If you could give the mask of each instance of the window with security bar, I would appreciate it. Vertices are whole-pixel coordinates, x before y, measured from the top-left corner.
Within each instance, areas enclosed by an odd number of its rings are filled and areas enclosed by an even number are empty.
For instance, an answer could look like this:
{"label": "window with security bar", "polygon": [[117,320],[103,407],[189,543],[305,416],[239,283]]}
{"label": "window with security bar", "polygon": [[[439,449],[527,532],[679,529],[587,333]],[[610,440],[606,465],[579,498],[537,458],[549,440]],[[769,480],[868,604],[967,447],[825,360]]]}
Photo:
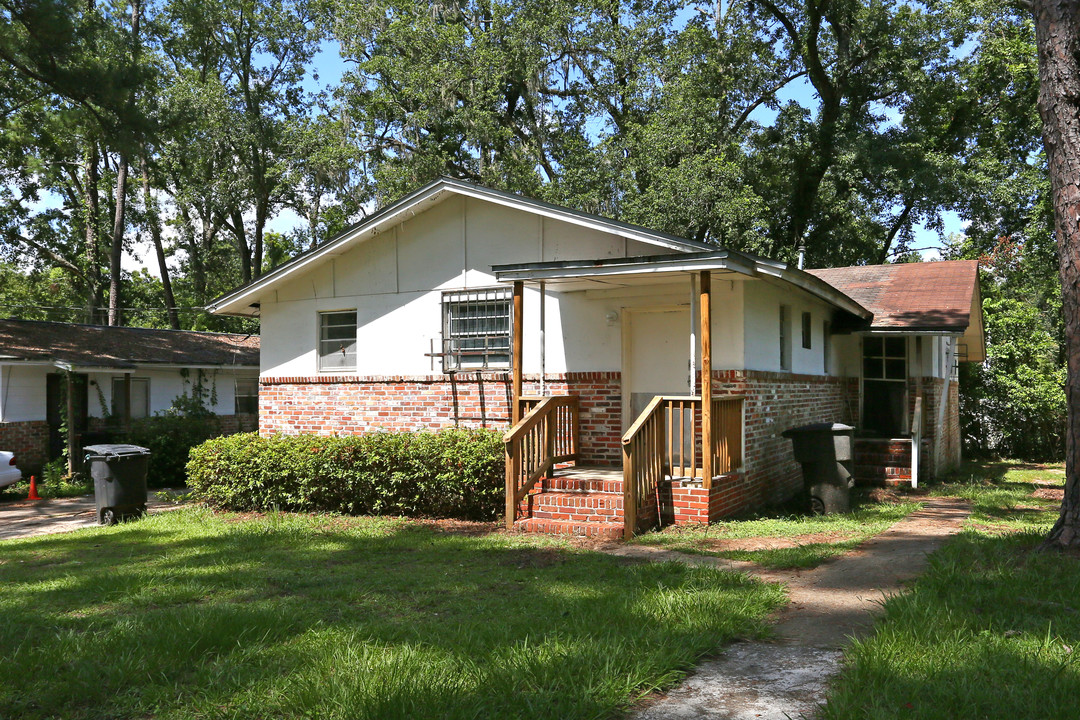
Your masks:
{"label": "window with security bar", "polygon": [[511,309],[511,290],[504,288],[451,292],[444,293],[442,298],[443,316],[442,350],[445,370],[500,368],[510,367]]}

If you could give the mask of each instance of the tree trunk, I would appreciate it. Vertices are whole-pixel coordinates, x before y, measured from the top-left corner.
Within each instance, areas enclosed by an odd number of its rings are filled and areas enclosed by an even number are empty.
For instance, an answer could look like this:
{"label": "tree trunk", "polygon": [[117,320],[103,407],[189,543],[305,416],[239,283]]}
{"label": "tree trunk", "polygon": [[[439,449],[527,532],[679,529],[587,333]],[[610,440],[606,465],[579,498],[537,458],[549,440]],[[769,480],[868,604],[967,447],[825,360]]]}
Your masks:
{"label": "tree trunk", "polygon": [[126,157],[121,155],[118,163],[115,197],[115,211],[111,245],[110,264],[110,284],[108,326],[116,326],[120,324],[120,302],[121,266],[125,220],[126,191],[128,163]]}
{"label": "tree trunk", "polygon": [[87,323],[94,324],[99,300],[100,284],[100,271],[98,254],[99,246],[98,223],[99,206],[98,185],[99,177],[98,156],[96,142],[91,141],[86,153],[85,178],[85,248],[87,263],[88,288],[87,293]]}
{"label": "tree trunk", "polygon": [[1068,414],[1066,437],[1066,488],[1059,518],[1044,544],[1044,548],[1080,548],[1080,399],[1080,0],[1033,0],[1032,8],[1035,24],[1040,76],[1039,109],[1043,124],[1043,136],[1048,162],[1061,276],[1065,339],[1068,373],[1066,387]]}
{"label": "tree trunk", "polygon": [[170,276],[162,243],[160,219],[156,203],[151,194],[147,163],[145,155],[140,160],[145,209],[156,254],[170,328],[174,330],[181,329],[171,284]]}

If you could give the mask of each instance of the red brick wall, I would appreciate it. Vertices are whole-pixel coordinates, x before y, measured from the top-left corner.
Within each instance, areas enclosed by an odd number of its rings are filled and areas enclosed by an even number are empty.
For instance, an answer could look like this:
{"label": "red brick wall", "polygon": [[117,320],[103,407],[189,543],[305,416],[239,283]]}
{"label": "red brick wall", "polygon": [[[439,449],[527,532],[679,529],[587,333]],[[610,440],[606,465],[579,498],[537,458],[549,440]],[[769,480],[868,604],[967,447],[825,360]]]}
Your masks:
{"label": "red brick wall", "polygon": [[801,466],[794,460],[791,442],[780,434],[790,428],[816,422],[838,422],[853,424],[858,411],[858,381],[854,379],[758,371],[714,371],[714,395],[744,395],[745,458],[742,471],[714,482],[710,502],[715,508],[713,519],[787,500],[802,488]]}
{"label": "red brick wall", "polygon": [[[511,380],[508,371],[424,376],[329,376],[262,378],[259,395],[259,428],[261,435],[310,433],[323,435],[356,434],[367,432],[433,430],[453,426],[505,429],[510,423]],[[621,375],[617,372],[583,372],[547,376],[548,393],[578,395],[581,414],[581,463],[617,465],[621,459]],[[539,376],[526,376],[524,386],[525,394],[539,393]]]}
{"label": "red brick wall", "polygon": [[41,467],[47,460],[49,433],[49,427],[46,421],[29,421],[21,422],[0,423],[0,449],[14,452],[18,466],[25,476],[40,473]]}

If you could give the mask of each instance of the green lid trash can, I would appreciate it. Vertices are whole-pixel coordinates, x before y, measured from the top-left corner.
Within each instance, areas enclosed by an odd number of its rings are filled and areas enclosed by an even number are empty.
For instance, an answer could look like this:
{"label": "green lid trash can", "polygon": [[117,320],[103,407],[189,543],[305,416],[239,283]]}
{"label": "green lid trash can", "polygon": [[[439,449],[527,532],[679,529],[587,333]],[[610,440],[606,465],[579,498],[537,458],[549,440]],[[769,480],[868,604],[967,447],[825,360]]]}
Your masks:
{"label": "green lid trash can", "polygon": [[127,517],[142,515],[146,511],[147,495],[147,473],[150,450],[144,447],[127,444],[100,444],[84,447],[87,470],[94,482],[96,509],[99,523],[108,525]]}

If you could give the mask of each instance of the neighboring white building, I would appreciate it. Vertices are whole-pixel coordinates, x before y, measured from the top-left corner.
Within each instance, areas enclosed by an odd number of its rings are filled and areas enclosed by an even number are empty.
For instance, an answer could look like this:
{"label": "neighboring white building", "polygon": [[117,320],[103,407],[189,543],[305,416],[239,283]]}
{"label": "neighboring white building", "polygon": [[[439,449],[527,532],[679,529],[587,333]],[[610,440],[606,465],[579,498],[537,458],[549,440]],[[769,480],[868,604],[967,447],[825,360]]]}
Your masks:
{"label": "neighboring white building", "polygon": [[[624,434],[638,426],[654,397],[696,397],[699,416],[706,397],[740,396],[737,439],[724,427],[724,482],[704,478],[705,506],[679,516],[700,520],[783,499],[800,486],[800,473],[781,431],[813,421],[844,421],[885,434],[874,450],[885,462],[863,463],[863,474],[902,477],[904,446],[911,455],[912,406],[919,396],[932,446],[928,470],[941,471],[960,458],[953,361],[982,359],[982,334],[976,262],[954,262],[874,267],[871,278],[831,271],[802,271],[783,263],[684,239],[447,178],[429,184],[334,238],[212,303],[213,312],[261,318],[260,432],[335,434],[462,425],[505,428],[546,396],[572,396],[577,422],[572,455],[581,464],[616,466],[623,464]],[[878,292],[856,293],[858,286],[906,272],[899,286],[878,282]],[[698,440],[684,440],[685,449],[699,451],[706,431],[686,415]],[[702,387],[703,346],[711,356],[710,383]],[[675,482],[668,447],[663,482]],[[938,397],[952,398],[937,417]]]}
{"label": "neighboring white building", "polygon": [[27,473],[38,469],[46,460],[58,457],[67,439],[62,430],[68,416],[67,391],[70,380],[74,400],[71,409],[78,434],[100,435],[110,425],[123,426],[126,415],[135,420],[168,410],[179,396],[194,394],[201,387],[207,408],[219,416],[224,430],[254,429],[257,424],[259,337],[233,334],[127,328],[7,319],[0,321],[0,448],[13,451]]}

